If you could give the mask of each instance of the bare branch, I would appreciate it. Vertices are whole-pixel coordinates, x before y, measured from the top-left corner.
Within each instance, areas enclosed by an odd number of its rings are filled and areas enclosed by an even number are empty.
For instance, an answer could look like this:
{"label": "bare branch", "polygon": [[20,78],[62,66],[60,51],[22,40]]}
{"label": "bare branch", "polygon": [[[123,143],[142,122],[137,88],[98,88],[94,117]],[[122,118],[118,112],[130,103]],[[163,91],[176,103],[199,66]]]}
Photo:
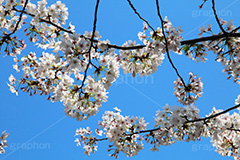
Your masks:
{"label": "bare branch", "polygon": [[147,23],[148,26],[155,32],[154,28],[150,25],[148,21],[143,18],[137,11],[135,7],[133,5],[130,0],[127,0],[132,9],[134,10],[135,14],[137,14],[140,19]]}
{"label": "bare branch", "polygon": [[233,37],[240,37],[240,33],[226,33],[222,34],[216,35],[204,37],[193,39],[182,41],[181,40],[181,45],[192,44],[199,43],[197,42],[210,41],[217,40],[222,38]]}
{"label": "bare branch", "polygon": [[212,0],[212,7],[215,17],[216,20],[219,26],[223,33],[228,33],[223,29],[222,25],[219,20],[216,12],[215,6],[215,2],[216,1]]}

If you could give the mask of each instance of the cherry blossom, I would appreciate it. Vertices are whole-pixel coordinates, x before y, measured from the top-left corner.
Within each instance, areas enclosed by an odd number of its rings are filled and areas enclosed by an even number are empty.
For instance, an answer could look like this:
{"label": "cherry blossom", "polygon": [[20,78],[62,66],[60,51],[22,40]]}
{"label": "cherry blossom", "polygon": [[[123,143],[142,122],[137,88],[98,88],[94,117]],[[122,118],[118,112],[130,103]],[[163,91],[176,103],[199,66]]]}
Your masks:
{"label": "cherry blossom", "polygon": [[[1,30],[0,43],[1,49],[8,55],[13,57],[14,63],[13,67],[17,72],[22,74],[21,78],[16,78],[11,73],[8,84],[11,92],[18,95],[20,90],[27,93],[31,96],[36,94],[45,95],[50,102],[62,102],[64,106],[64,111],[66,115],[77,120],[86,120],[97,113],[110,96],[108,90],[117,79],[121,68],[125,74],[131,73],[133,77],[150,75],[157,71],[165,58],[169,61],[178,78],[174,82],[174,94],[182,106],[172,106],[167,104],[157,111],[154,118],[154,128],[148,129],[148,123],[141,116],[123,116],[120,109],[115,106],[114,111],[105,111],[97,129],[93,130],[89,127],[77,129],[75,134],[77,146],[82,146],[85,154],[89,156],[98,150],[98,142],[108,140],[110,144],[108,151],[112,157],[118,158],[120,151],[130,157],[136,155],[143,149],[144,143],[150,143],[152,152],[159,151],[160,146],[170,145],[179,141],[189,142],[199,140],[203,137],[210,137],[213,145],[221,156],[231,156],[239,160],[240,144],[239,139],[240,117],[239,113],[233,112],[231,115],[228,111],[239,109],[240,95],[235,101],[235,106],[225,110],[218,110],[213,107],[213,111],[204,118],[199,116],[200,109],[194,104],[203,93],[203,84],[200,78],[190,72],[187,84],[170,58],[170,51],[180,55],[184,54],[193,61],[200,62],[207,62],[207,52],[212,51],[216,56],[216,61],[221,63],[224,67],[223,72],[239,84],[240,66],[240,46],[238,32],[239,27],[234,26],[232,20],[226,21],[214,14],[220,30],[216,35],[211,24],[199,28],[199,38],[190,40],[183,40],[181,27],[175,27],[169,19],[161,17],[158,4],[158,13],[162,26],[155,29],[139,14],[129,0],[131,7],[143,22],[143,30],[137,34],[141,44],[137,44],[136,41],[128,40],[121,46],[113,44],[108,39],[104,39],[96,29],[97,11],[94,17],[93,31],[85,31],[81,34],[75,30],[75,26],[67,21],[69,13],[66,5],[60,1],[49,5],[47,0],[32,1],[24,0],[19,1],[13,0],[0,0],[0,26]],[[25,33],[25,36],[35,45],[44,51],[40,52],[34,52],[25,53],[26,43],[13,34],[22,29]],[[4,131],[1,136],[0,153],[4,153],[8,145],[6,139],[9,134]],[[204,0],[200,8],[208,1]],[[214,11],[214,2],[212,1]],[[95,11],[99,8],[96,6]],[[204,36],[207,34],[212,36]]]}
{"label": "cherry blossom", "polygon": [[[143,149],[142,138],[138,136],[140,135],[134,133],[146,129],[148,122],[147,124],[143,118],[123,116],[120,114],[120,110],[118,108],[114,108],[116,112],[108,111],[106,111],[104,115],[102,117],[102,121],[99,122],[99,127],[103,128],[103,130],[96,129],[95,134],[101,137],[104,130],[104,134],[109,140],[109,142],[113,142],[108,151],[110,151],[114,152],[110,155],[116,157],[118,157],[119,152],[122,152],[131,157],[132,156],[137,155],[139,151]],[[85,151],[84,153],[88,155],[92,152],[93,154],[96,150],[96,147],[97,141],[105,140],[96,138],[96,136],[92,136],[90,131],[89,128],[83,129],[81,128],[76,130],[76,136],[80,135],[80,139],[78,138],[75,140],[78,146],[81,142],[84,145],[83,148]]]}
{"label": "cherry blossom", "polygon": [[202,96],[203,83],[201,82],[201,78],[196,78],[198,77],[191,72],[189,74],[189,82],[185,87],[182,81],[178,78],[174,83],[175,84],[174,89],[177,90],[172,93],[178,98],[178,102],[183,103],[181,104],[188,105],[194,103],[198,98]]}
{"label": "cherry blossom", "polygon": [[0,154],[1,154],[5,153],[5,149],[3,148],[8,147],[8,144],[6,139],[9,135],[10,134],[5,132],[7,131],[3,131],[0,138]]}
{"label": "cherry blossom", "polygon": [[[164,53],[166,52],[165,45],[163,39],[162,29],[160,28],[156,28],[158,29],[154,32],[150,32],[150,36],[147,36],[145,32],[146,30],[146,26],[144,22],[144,32],[139,32],[138,35],[140,40],[147,46],[141,49],[131,50],[120,50],[121,66],[121,67],[124,71],[125,75],[127,73],[132,73],[132,76],[135,77],[137,73],[141,76],[146,75],[146,76],[151,74],[155,72],[156,71],[158,66],[161,65],[164,59]],[[180,28],[177,29],[173,27],[172,26],[171,22],[165,16],[165,26],[164,26],[167,30],[168,35],[167,40],[169,45],[168,46],[170,50],[175,52],[176,53],[181,55],[182,54],[180,48],[180,42],[182,39],[181,35],[182,31]],[[130,39],[129,41],[123,44],[123,47],[129,47],[137,45],[136,44],[135,40],[133,43]]]}

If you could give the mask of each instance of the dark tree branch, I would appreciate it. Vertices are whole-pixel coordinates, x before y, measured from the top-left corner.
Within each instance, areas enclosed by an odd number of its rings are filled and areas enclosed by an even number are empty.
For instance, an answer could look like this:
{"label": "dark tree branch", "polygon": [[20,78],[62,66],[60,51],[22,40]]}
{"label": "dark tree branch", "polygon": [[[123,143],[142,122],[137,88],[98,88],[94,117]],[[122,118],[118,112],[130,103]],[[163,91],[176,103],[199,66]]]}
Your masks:
{"label": "dark tree branch", "polygon": [[123,47],[125,46],[120,46],[116,45],[108,44],[108,47],[111,48],[119,49],[124,50],[137,49],[141,49],[147,46],[144,45],[140,45],[132,46]]}
{"label": "dark tree branch", "polygon": [[212,0],[212,7],[215,17],[216,20],[219,26],[223,33],[227,33],[223,28],[222,24],[220,22],[216,12],[215,6],[215,2],[216,1]]}
{"label": "dark tree branch", "polygon": [[[217,35],[210,36],[198,38],[187,40],[181,41],[181,45],[189,45],[194,44],[200,42],[207,41],[211,41],[223,38],[230,37],[240,37],[240,33],[234,33],[230,32],[232,33],[225,33]],[[134,46],[126,47],[116,45],[108,44],[109,48],[113,48],[125,50],[132,49],[140,49],[145,47],[145,45]],[[62,31],[69,33],[69,34],[73,34],[73,32],[58,25],[48,20],[46,20],[42,18],[40,18],[40,22],[44,22],[54,26]],[[36,16],[32,14],[25,11],[19,10],[15,8],[13,8],[13,10],[18,12],[26,14],[32,17],[34,17]],[[93,39],[93,42],[98,42],[97,40]],[[240,29],[240,25],[239,27],[234,30],[236,30]],[[80,37],[84,38],[86,37],[82,36]]]}
{"label": "dark tree branch", "polygon": [[129,134],[130,136],[136,134],[140,134],[142,133],[153,132],[161,129],[159,128],[153,128],[155,129],[144,130],[140,130],[142,131],[135,132],[131,134]]}
{"label": "dark tree branch", "polygon": [[18,20],[14,29],[12,32],[3,36],[0,42],[0,46],[1,45],[12,37],[9,37],[16,32],[19,25],[22,19],[23,14],[26,8],[28,1],[29,0],[26,0],[26,1],[22,10],[18,10],[21,12],[19,18],[19,20]]}
{"label": "dark tree branch", "polygon": [[240,104],[236,105],[227,109],[223,111],[212,115],[204,118],[201,118],[193,120],[186,121],[184,124],[196,122],[201,121],[205,121],[218,116],[228,112],[237,108],[240,107]]}
{"label": "dark tree branch", "polygon": [[23,13],[25,11],[28,1],[29,0],[26,0],[26,1],[22,10],[18,21],[12,33],[10,34],[9,35],[9,36],[15,33],[16,32],[19,25],[22,19]]}
{"label": "dark tree branch", "polygon": [[130,0],[127,0],[132,9],[134,10],[135,14],[137,14],[140,19],[146,22],[149,27],[155,32],[154,28],[150,25],[148,21],[146,20],[138,13],[136,9],[133,5]]}
{"label": "dark tree branch", "polygon": [[[140,49],[145,47],[145,45],[131,46],[125,47],[111,44],[107,44],[109,48],[121,49],[122,50],[136,49]],[[40,22],[44,22],[48,24],[52,25],[62,31],[70,34],[73,34],[73,32],[58,25],[54,23],[49,20],[48,20],[41,18],[40,17]],[[32,17],[35,17],[35,15],[27,12],[25,11],[19,10],[15,8],[13,8],[13,10],[18,12],[26,14]],[[82,35],[81,34],[81,38],[85,38],[97,43],[99,41],[95,39],[91,40],[90,38],[87,38]]]}
{"label": "dark tree branch", "polygon": [[[182,125],[184,126],[189,123],[192,123],[201,121],[206,122],[206,120],[208,120],[216,117],[228,112],[237,108],[240,107],[240,104],[238,104],[223,111],[212,115],[204,118],[201,118],[193,120],[188,120]],[[148,133],[149,131],[149,133],[162,129],[158,127],[159,128],[155,128],[147,130],[143,130],[136,132],[134,132],[130,134],[126,134],[126,136],[131,136],[135,134]],[[227,129],[229,130],[236,131],[240,132],[240,129],[228,128]],[[109,139],[107,138],[104,138],[100,139],[96,139],[96,141],[101,141]]]}
{"label": "dark tree branch", "polygon": [[166,49],[167,56],[170,63],[178,76],[181,80],[184,86],[185,88],[186,86],[186,85],[183,79],[179,73],[177,69],[172,61],[169,53],[168,44],[164,29],[164,21],[160,13],[160,9],[158,0],[156,0],[157,9],[158,15],[160,19],[162,28],[162,32],[164,37]]}
{"label": "dark tree branch", "polygon": [[[192,45],[198,43],[198,42],[211,41],[217,40],[223,38],[236,37],[240,37],[240,33],[227,33],[223,34],[215,35],[205,37],[197,38],[188,40],[180,41],[181,45]],[[141,45],[135,46],[126,47],[115,45],[108,44],[109,47],[112,48],[120,49],[124,50],[133,49],[140,49],[146,47],[145,45]],[[96,41],[97,43],[97,40]]]}
{"label": "dark tree branch", "polygon": [[103,138],[99,139],[95,139],[94,141],[101,141],[108,140],[108,138]]}
{"label": "dark tree branch", "polygon": [[97,0],[96,4],[95,9],[94,17],[93,30],[91,38],[91,43],[88,51],[89,61],[86,68],[84,73],[84,77],[81,85],[79,89],[81,89],[81,93],[82,92],[82,88],[84,85],[87,75],[87,71],[91,63],[91,50],[93,46],[93,43],[95,42],[93,42],[96,29],[97,18],[97,14],[100,0]]}
{"label": "dark tree branch", "polygon": [[[153,128],[155,129],[143,130],[135,132],[134,132],[130,134],[122,135],[124,136],[128,136],[126,137],[130,136],[131,138],[132,135],[144,133],[148,133],[149,132],[150,133],[161,129],[159,128]],[[108,140],[108,138],[98,138],[100,139],[95,139],[95,141],[101,141]]]}
{"label": "dark tree branch", "polygon": [[240,132],[240,129],[228,128],[226,129],[228,130]]}
{"label": "dark tree branch", "polygon": [[193,39],[182,41],[181,40],[181,45],[189,45],[194,44],[199,42],[208,41],[212,41],[217,40],[222,38],[233,37],[240,37],[240,33],[226,33],[222,34],[216,35],[204,37]]}
{"label": "dark tree branch", "polygon": [[[50,21],[50,19],[48,20],[41,18],[39,18],[40,23],[41,22],[44,22],[49,24],[61,30],[62,31],[72,34],[73,34],[73,32],[58,25]],[[17,12],[23,13],[32,17],[35,17],[35,15],[27,12],[23,10],[19,10],[15,8],[12,9]]]}

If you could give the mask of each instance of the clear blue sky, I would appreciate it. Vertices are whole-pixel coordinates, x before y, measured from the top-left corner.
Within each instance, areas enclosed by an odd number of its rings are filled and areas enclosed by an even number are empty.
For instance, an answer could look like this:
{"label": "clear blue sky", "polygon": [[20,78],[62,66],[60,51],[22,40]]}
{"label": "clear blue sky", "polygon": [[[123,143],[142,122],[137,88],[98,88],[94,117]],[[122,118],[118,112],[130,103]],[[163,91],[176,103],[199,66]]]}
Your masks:
{"label": "clear blue sky", "polygon": [[[159,68],[157,72],[148,77],[138,78],[133,79],[130,75],[125,75],[121,72],[120,79],[110,88],[108,102],[103,104],[98,114],[87,121],[80,122],[65,116],[63,110],[65,109],[61,103],[52,103],[46,100],[46,97],[37,95],[32,97],[25,93],[20,92],[18,97],[11,93],[7,85],[9,75],[12,74],[18,78],[21,74],[16,74],[12,67],[13,61],[11,57],[4,57],[4,53],[0,55],[0,82],[1,86],[0,97],[0,132],[6,130],[10,135],[8,139],[9,145],[5,154],[0,155],[0,160],[56,160],[54,159],[63,160],[67,159],[72,160],[83,160],[114,159],[108,156],[108,142],[100,142],[97,152],[89,157],[83,154],[83,149],[76,146],[74,136],[76,128],[90,126],[93,130],[97,124],[105,110],[112,110],[116,106],[121,109],[123,115],[143,116],[150,124],[148,128],[152,128],[154,121],[154,116],[156,111],[166,104],[173,105],[178,105],[177,100],[173,94],[173,82],[177,77],[166,58]],[[234,105],[234,101],[239,93],[239,86],[231,80],[226,80],[226,76],[222,72],[222,68],[221,64],[214,61],[215,57],[214,53],[209,53],[207,63],[198,63],[190,61],[185,55],[181,56],[171,53],[171,57],[182,76],[187,80],[190,71],[201,77],[204,84],[203,95],[196,104],[200,110],[200,115],[203,116],[211,112],[213,106],[223,109]],[[138,40],[137,33],[142,30],[142,21],[133,13],[126,0],[101,0],[98,17],[97,29],[104,39],[109,39],[111,43],[120,45],[129,40]],[[182,35],[184,39],[198,38],[198,28],[209,23],[213,24],[215,33],[219,33],[211,9],[211,2],[207,3],[201,11],[198,7],[203,0],[167,1],[160,0],[161,13],[164,17],[166,14],[174,26],[180,26],[184,31]],[[133,160],[158,159],[179,159],[190,160],[194,159],[198,160],[207,159],[230,159],[225,157],[221,157],[214,149],[208,139],[197,142],[178,142],[170,146],[159,148],[159,152],[154,152],[149,151],[150,146],[146,144],[139,155],[128,159]],[[70,15],[68,22],[72,22],[76,27],[76,31],[82,34],[86,31],[91,31],[92,29],[95,0],[88,1],[78,0],[62,0],[68,6]],[[240,25],[239,12],[240,0],[217,0],[216,6],[219,16],[226,20],[234,19],[234,25]],[[156,13],[155,0],[148,1],[138,0],[133,0],[132,2],[144,18],[155,28],[159,27],[160,23]],[[27,49],[22,53],[25,54],[35,49],[40,55],[40,50],[36,50],[33,45],[28,45]],[[121,154],[119,159],[127,159],[125,155]],[[49,5],[55,1],[50,0]]]}

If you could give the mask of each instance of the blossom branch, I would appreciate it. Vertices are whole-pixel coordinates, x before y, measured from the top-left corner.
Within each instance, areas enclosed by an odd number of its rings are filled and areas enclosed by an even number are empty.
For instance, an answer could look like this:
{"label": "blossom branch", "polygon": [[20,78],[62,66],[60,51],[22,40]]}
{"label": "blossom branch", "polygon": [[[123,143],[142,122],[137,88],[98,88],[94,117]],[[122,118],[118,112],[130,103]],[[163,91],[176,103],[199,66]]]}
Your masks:
{"label": "blossom branch", "polygon": [[28,0],[26,0],[26,1],[23,8],[18,21],[12,33],[11,34],[15,33],[16,32],[19,25],[22,19],[23,13],[25,10],[28,3]]}
{"label": "blossom branch", "polygon": [[[146,45],[131,46],[127,46],[127,47],[110,44],[106,44],[108,45],[108,48],[112,48],[124,50],[139,49],[146,47],[144,46]],[[62,27],[63,26],[60,26],[54,23],[49,20],[43,19],[44,18],[39,18],[40,22],[44,22],[53,26],[64,32],[71,34],[73,34],[73,32],[72,31]],[[14,11],[26,14],[32,17],[35,17],[35,15],[27,12],[23,10],[18,10],[20,9],[13,8]],[[91,40],[90,38],[87,38],[82,35],[79,37],[84,38],[85,38],[89,40],[97,43],[99,41],[95,39]]]}
{"label": "blossom branch", "polygon": [[81,93],[82,92],[82,88],[85,82],[87,75],[87,71],[91,63],[91,50],[93,46],[93,41],[96,29],[97,18],[97,14],[100,0],[97,0],[97,2],[95,8],[94,19],[93,30],[91,38],[91,43],[88,51],[89,61],[86,68],[84,73],[84,77],[81,85],[79,89],[81,89]]}
{"label": "blossom branch", "polygon": [[212,115],[204,118],[201,118],[193,120],[189,120],[184,123],[184,124],[196,122],[202,121],[206,122],[205,121],[213,118],[228,112],[237,108],[240,107],[240,104],[236,105],[227,109],[223,111]]}
{"label": "blossom branch", "polygon": [[23,14],[26,8],[28,1],[29,0],[26,0],[26,1],[22,10],[20,10],[21,14],[20,12],[19,20],[18,20],[14,29],[12,32],[3,36],[1,42],[0,40],[0,45],[2,45],[6,40],[10,39],[10,36],[16,32],[19,25],[22,19]]}
{"label": "blossom branch", "polygon": [[[226,33],[217,35],[203,37],[192,39],[180,41],[181,45],[190,45],[198,43],[198,42],[211,41],[217,40],[222,38],[233,37],[240,37],[240,33]],[[120,49],[124,50],[133,49],[140,49],[146,47],[145,45],[134,46],[126,47],[116,45],[112,45],[108,44],[109,47],[112,48]]]}
{"label": "blossom branch", "polygon": [[[202,118],[191,120],[185,119],[188,120],[184,123],[183,124],[182,126],[184,127],[187,125],[185,124],[197,122],[201,121],[206,122],[206,120],[214,118],[228,112],[237,108],[240,107],[240,104],[237,105],[232,107],[231,107],[223,111],[212,115],[204,118]],[[162,129],[159,127],[157,128],[155,128],[147,130],[143,130],[135,132],[129,134],[125,134],[125,136],[129,136],[131,137],[132,135],[144,133],[149,133]],[[108,138],[103,138],[99,139],[97,139],[94,141],[99,141],[108,140]],[[240,129],[228,128],[226,129],[234,131],[240,131]]]}
{"label": "blossom branch", "polygon": [[101,141],[108,140],[108,138],[97,138],[99,139],[95,139],[95,141]]}
{"label": "blossom branch", "polygon": [[[240,33],[226,33],[217,35],[202,37],[193,39],[185,40],[180,42],[182,46],[183,45],[190,45],[198,43],[198,42],[211,41],[217,40],[222,38],[233,37],[240,37]],[[140,49],[146,47],[145,45],[141,45],[135,46],[126,47],[115,45],[108,44],[109,47],[112,48],[125,50],[134,49]]]}
{"label": "blossom branch", "polygon": [[[240,25],[239,27],[233,30],[232,32],[228,33],[227,32],[222,34],[209,36],[203,37],[188,40],[180,41],[181,45],[190,45],[198,43],[198,42],[211,41],[217,40],[221,38],[230,37],[240,37],[240,33],[233,33],[237,30],[240,29]],[[140,49],[146,47],[145,45],[129,46],[123,47],[125,46],[120,46],[116,45],[108,44],[108,47],[111,48],[119,49],[123,50],[136,49]],[[40,18],[40,22],[44,22],[54,26],[62,31],[72,34],[73,34],[73,32],[58,25],[54,23],[49,20],[47,20]],[[20,10],[15,8],[12,9],[17,12],[21,12],[28,15],[32,17],[34,17],[36,16],[32,14],[25,11]],[[98,40],[93,39],[92,41],[94,42],[98,42]],[[83,36],[84,35],[80,36],[83,37]]]}
{"label": "blossom branch", "polygon": [[[155,131],[160,130],[159,126],[158,128],[155,128],[147,130],[143,130],[131,133],[132,134],[125,134],[125,136],[130,136],[131,138],[132,135],[144,133],[150,133]],[[93,140],[95,141],[101,141],[108,140],[108,138],[99,138],[97,139]]]}
{"label": "blossom branch", "polygon": [[[41,22],[44,22],[53,26],[61,30],[62,31],[72,34],[73,34],[73,32],[58,25],[50,21],[50,19],[48,20],[41,18],[39,18],[40,23]],[[16,9],[14,6],[13,10],[17,12],[23,13],[32,17],[35,17],[35,15],[30,13],[23,10]]]}
{"label": "blossom branch", "polygon": [[131,136],[135,134],[148,133],[149,132],[150,133],[155,131],[160,130],[159,126],[158,128],[155,128],[147,130],[143,130],[129,134],[127,135]]}

